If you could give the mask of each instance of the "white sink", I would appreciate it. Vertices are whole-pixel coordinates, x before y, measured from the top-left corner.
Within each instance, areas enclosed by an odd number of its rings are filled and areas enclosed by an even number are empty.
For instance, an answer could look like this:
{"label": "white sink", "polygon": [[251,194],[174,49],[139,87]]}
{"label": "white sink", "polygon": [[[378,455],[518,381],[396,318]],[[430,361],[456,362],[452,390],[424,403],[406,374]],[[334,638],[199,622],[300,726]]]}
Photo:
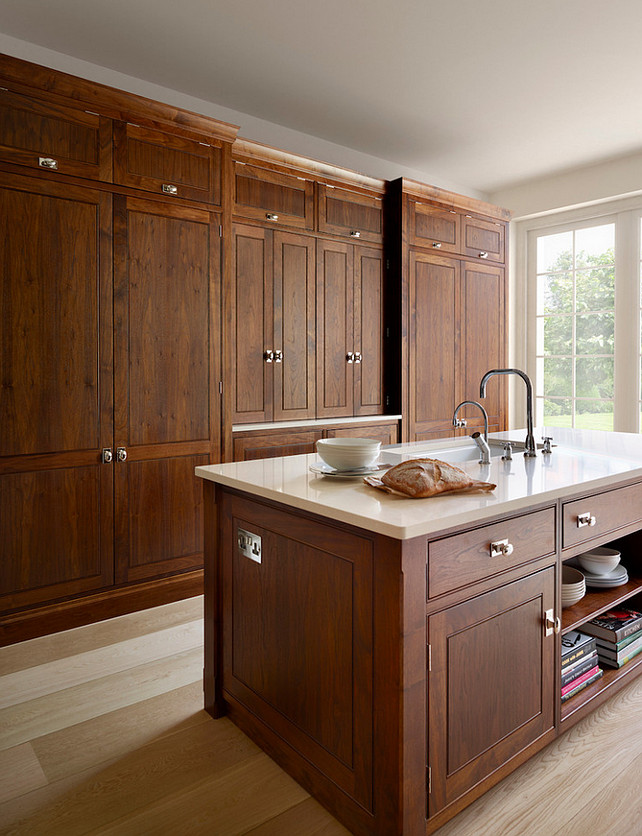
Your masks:
{"label": "white sink", "polygon": [[[395,447],[381,449],[380,461],[394,464],[413,458],[430,458],[443,460],[454,464],[478,461],[480,457],[480,449],[469,439],[464,439],[463,443],[458,441],[450,445],[440,445],[436,446],[423,443],[419,443],[403,445],[403,449],[395,449]],[[491,457],[498,457],[503,455],[503,446],[497,447],[491,444]]]}

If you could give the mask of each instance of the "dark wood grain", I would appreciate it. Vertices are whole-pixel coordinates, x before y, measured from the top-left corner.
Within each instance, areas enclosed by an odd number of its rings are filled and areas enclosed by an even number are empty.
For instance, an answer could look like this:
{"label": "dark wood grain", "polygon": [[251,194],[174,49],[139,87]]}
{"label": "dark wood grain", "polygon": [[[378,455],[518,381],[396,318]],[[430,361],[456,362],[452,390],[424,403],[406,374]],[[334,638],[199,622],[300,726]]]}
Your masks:
{"label": "dark wood grain", "polygon": [[462,253],[475,258],[481,258],[503,263],[505,259],[506,224],[503,222],[464,214],[462,218]]}
{"label": "dark wood grain", "polygon": [[315,442],[324,435],[320,429],[294,429],[290,430],[259,430],[233,434],[234,460],[246,460],[268,458],[315,452]]}
{"label": "dark wood grain", "polygon": [[[564,503],[562,507],[562,547],[567,548],[610,535],[617,536],[618,529],[642,519],[642,482],[593,495],[580,500]],[[586,513],[595,517],[595,525],[578,527],[578,516]]]}
{"label": "dark wood grain", "polygon": [[386,411],[383,386],[384,372],[384,285],[383,254],[381,250],[359,246],[354,247],[354,304],[353,329],[355,350],[361,353],[362,360],[353,367],[354,385],[353,410],[355,415],[371,415],[382,414]]}
{"label": "dark wood grain", "polygon": [[318,184],[318,229],[322,232],[344,236],[374,243],[381,243],[383,235],[383,213],[381,196],[368,195],[330,187],[324,184]]}
{"label": "dark wood grain", "polygon": [[433,249],[439,252],[461,253],[461,216],[459,212],[442,206],[421,203],[411,200],[408,204],[408,216],[409,242],[416,246]]}
{"label": "dark wood grain", "polygon": [[370,438],[381,441],[384,445],[398,443],[398,421],[389,423],[355,424],[343,427],[329,427],[324,430],[324,437],[331,438],[342,438],[355,437]]}
{"label": "dark wood grain", "polygon": [[[289,174],[236,162],[235,171],[234,214],[239,217],[255,219],[267,223],[304,229],[314,229],[314,185],[312,180],[303,179]],[[272,221],[266,217],[269,213],[278,215],[278,220]]]}

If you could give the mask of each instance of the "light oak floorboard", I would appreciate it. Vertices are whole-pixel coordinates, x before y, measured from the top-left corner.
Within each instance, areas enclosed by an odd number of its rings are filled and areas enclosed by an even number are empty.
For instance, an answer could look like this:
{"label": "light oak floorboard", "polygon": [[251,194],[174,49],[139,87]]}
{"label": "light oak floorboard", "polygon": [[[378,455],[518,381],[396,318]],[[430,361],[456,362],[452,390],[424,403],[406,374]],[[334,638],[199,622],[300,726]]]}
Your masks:
{"label": "light oak floorboard", "polygon": [[344,827],[328,812],[310,797],[293,807],[261,824],[247,832],[248,836],[303,836],[350,836],[350,832]]}
{"label": "light oak floorboard", "polygon": [[0,804],[6,800],[24,794],[47,784],[47,780],[39,761],[31,745],[26,743],[5,751],[2,756],[2,779],[0,783]]}
{"label": "light oak floorboard", "polygon": [[37,638],[0,648],[0,676],[40,665],[70,656],[121,642],[124,635],[130,639],[160,630],[202,619],[203,615],[203,595],[110,619],[81,627]]}

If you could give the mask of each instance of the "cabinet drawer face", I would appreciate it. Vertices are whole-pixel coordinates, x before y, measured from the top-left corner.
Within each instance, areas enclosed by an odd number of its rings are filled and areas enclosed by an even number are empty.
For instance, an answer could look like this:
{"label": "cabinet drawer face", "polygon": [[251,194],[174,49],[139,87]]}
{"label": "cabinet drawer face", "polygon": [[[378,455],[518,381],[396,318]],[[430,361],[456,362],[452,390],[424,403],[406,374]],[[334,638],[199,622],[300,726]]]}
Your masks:
{"label": "cabinet drawer face", "polygon": [[114,161],[114,180],[118,183],[151,192],[208,203],[220,203],[220,177],[221,149],[186,138],[118,122],[114,127],[115,152]]}
{"label": "cabinet drawer face", "polygon": [[596,538],[642,520],[642,483],[640,483],[599,494],[563,504],[562,527],[563,548],[567,548]]}
{"label": "cabinet drawer face", "polygon": [[296,455],[304,453],[308,454],[316,451],[315,442],[322,437],[322,430],[296,430],[273,434],[249,433],[242,435],[235,435],[233,439],[234,461],[270,458],[280,456]]}
{"label": "cabinet drawer face", "polygon": [[367,196],[320,184],[319,188],[318,227],[319,231],[350,237],[352,239],[378,243],[382,241],[383,223],[382,201],[378,198]]}
{"label": "cabinet drawer face", "polygon": [[463,227],[462,238],[462,250],[465,255],[490,261],[505,262],[505,224],[464,215],[462,222]]}
{"label": "cabinet drawer face", "polygon": [[314,198],[314,183],[298,177],[262,169],[237,162],[235,166],[235,185],[234,214],[240,216],[274,224],[307,229],[312,229],[314,224],[313,212]]}
{"label": "cabinet drawer face", "polygon": [[388,424],[375,424],[365,427],[342,427],[327,429],[323,435],[327,438],[368,438],[379,440],[384,444],[393,444],[397,443],[398,437],[398,424],[396,422]]}
{"label": "cabinet drawer face", "polygon": [[0,158],[11,163],[92,179],[108,179],[109,169],[108,159],[101,168],[101,133],[110,132],[111,121],[83,111],[45,103],[3,89],[0,93]]}
{"label": "cabinet drawer face", "polygon": [[507,570],[555,552],[555,510],[551,508],[496,523],[430,543],[428,559],[428,595],[430,599],[501,573]]}
{"label": "cabinet drawer face", "polygon": [[409,236],[410,242],[416,245],[433,249],[438,252],[461,253],[460,234],[460,215],[455,211],[409,201]]}

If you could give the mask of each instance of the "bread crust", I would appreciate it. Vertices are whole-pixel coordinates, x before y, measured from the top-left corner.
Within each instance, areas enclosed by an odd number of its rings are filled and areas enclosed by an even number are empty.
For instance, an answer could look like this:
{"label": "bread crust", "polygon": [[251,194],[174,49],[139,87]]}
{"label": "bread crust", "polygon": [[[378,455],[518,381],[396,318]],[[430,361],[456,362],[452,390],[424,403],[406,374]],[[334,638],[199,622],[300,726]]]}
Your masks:
{"label": "bread crust", "polygon": [[474,489],[491,490],[497,487],[492,484],[475,480],[462,470],[451,464],[440,460],[428,458],[418,458],[404,461],[389,469],[380,479],[382,485],[393,491],[415,498],[429,497],[448,492],[461,491]]}

